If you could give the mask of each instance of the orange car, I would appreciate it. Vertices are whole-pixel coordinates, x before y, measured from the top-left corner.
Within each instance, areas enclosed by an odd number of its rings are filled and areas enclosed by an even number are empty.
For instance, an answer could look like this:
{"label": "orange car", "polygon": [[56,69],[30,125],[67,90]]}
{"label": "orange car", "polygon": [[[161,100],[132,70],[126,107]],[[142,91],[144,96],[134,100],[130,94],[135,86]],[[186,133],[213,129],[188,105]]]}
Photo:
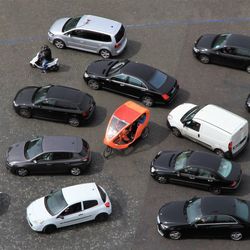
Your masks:
{"label": "orange car", "polygon": [[140,137],[145,138],[149,135],[149,128],[147,127],[149,122],[150,115],[150,111],[144,107],[141,106],[131,101],[128,101],[122,105],[115,111],[110,120],[107,128],[104,140],[104,144],[107,145],[103,153],[104,157],[107,158],[111,155],[114,149],[122,150],[127,148],[136,140]]}

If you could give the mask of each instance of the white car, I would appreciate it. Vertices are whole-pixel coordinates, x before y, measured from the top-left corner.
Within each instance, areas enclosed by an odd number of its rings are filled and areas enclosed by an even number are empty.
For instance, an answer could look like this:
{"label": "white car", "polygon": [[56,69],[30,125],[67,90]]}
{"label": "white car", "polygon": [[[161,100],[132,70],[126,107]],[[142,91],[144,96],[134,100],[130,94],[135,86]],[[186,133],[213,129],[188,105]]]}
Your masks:
{"label": "white car", "polygon": [[169,113],[167,120],[167,125],[176,137],[184,136],[210,149],[219,155],[230,158],[235,156],[243,150],[247,144],[248,140],[248,121],[245,119],[229,111],[215,105],[210,104],[203,107],[189,103],[185,103],[178,106]]}
{"label": "white car", "polygon": [[27,208],[26,214],[28,223],[33,230],[39,232],[50,233],[54,232],[58,228],[68,226],[92,220],[103,221],[107,219],[112,212],[112,208],[110,200],[104,189],[100,186],[94,183],[89,183],[85,184],[81,184],[63,188],[53,192],[46,196],[33,201]]}

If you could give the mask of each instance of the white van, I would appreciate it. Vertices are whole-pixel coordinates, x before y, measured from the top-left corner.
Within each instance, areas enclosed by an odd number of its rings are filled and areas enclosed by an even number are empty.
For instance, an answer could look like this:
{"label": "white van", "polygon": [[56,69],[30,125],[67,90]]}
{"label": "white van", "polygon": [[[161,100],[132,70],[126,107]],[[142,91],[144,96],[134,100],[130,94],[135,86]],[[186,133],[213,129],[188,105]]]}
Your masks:
{"label": "white van", "polygon": [[178,137],[183,136],[188,138],[210,149],[219,155],[231,158],[235,156],[242,151],[247,144],[248,140],[248,121],[245,119],[233,113],[215,105],[210,104],[203,107],[188,103],[185,103],[178,106],[169,113],[167,120],[167,125],[172,131],[174,135]]}

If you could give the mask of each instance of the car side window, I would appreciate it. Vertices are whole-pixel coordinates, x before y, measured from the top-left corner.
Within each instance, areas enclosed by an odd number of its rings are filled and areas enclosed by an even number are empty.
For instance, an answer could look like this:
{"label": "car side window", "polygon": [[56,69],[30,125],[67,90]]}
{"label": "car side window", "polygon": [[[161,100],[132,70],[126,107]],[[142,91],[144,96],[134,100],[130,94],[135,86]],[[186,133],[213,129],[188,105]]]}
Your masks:
{"label": "car side window", "polygon": [[187,127],[196,131],[199,132],[201,124],[192,120],[187,122],[186,123],[186,127]]}
{"label": "car side window", "polygon": [[83,204],[84,210],[88,209],[97,205],[98,205],[98,204],[97,200],[87,200],[89,201],[84,201]]}
{"label": "car side window", "polygon": [[72,153],[64,152],[55,152],[53,155],[53,160],[66,160],[71,159],[73,155]]}
{"label": "car side window", "polygon": [[128,83],[131,85],[139,87],[145,87],[143,83],[141,82],[143,81],[141,81],[137,78],[129,76],[128,79]]}
{"label": "car side window", "polygon": [[235,48],[234,54],[239,56],[250,57],[250,50],[249,49],[241,48]]}
{"label": "car side window", "polygon": [[211,179],[211,178],[215,178],[214,177],[211,172],[205,169],[199,169],[198,174],[198,176]]}
{"label": "car side window", "polygon": [[79,212],[82,210],[81,203],[81,202],[77,203],[76,203],[66,208],[61,214],[63,216],[65,216]]}
{"label": "car side window", "polygon": [[197,175],[198,173],[198,169],[194,167],[187,167],[189,168],[185,168],[184,171],[186,173],[192,175]]}
{"label": "car side window", "polygon": [[111,78],[111,80],[123,82],[125,82],[123,83],[127,82],[128,76],[123,74],[119,75],[117,75]]}
{"label": "car side window", "polygon": [[38,162],[41,161],[52,161],[53,159],[53,153],[52,153],[48,152],[50,153],[45,153],[37,157],[36,159]]}
{"label": "car side window", "polygon": [[205,216],[199,219],[196,223],[198,224],[202,224],[215,223],[216,221],[216,216],[212,215],[208,215],[210,216]]}
{"label": "car side window", "polygon": [[218,223],[236,223],[236,220],[231,217],[232,216],[224,215],[217,215],[216,218],[215,222]]}
{"label": "car side window", "polygon": [[82,30],[73,30],[70,34],[72,37],[85,38],[83,37],[84,35],[84,34]]}

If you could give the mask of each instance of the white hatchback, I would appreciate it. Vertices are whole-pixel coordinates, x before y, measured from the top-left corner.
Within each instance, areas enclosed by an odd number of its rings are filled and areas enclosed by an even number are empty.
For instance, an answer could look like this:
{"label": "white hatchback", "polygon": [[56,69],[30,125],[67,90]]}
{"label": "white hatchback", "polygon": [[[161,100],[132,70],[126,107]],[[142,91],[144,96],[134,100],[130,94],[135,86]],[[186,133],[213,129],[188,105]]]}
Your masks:
{"label": "white hatchback", "polygon": [[112,208],[110,200],[104,189],[100,186],[94,183],[88,183],[86,184],[81,184],[63,188],[59,190],[52,192],[48,195],[33,201],[27,208],[26,214],[28,223],[33,230],[39,232],[50,233],[54,232],[58,228],[68,226],[92,220],[103,221],[107,219],[112,212]]}

